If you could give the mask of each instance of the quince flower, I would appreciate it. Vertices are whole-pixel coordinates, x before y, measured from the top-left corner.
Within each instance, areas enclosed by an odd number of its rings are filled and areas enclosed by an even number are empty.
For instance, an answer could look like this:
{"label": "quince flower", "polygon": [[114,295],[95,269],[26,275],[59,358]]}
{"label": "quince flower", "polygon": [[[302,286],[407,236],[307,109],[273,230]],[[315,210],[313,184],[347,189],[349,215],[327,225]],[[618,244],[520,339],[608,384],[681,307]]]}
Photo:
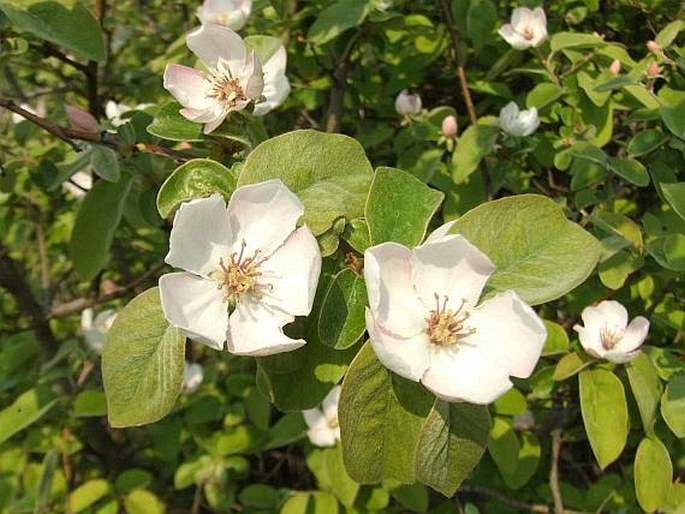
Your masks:
{"label": "quince flower", "polygon": [[499,34],[503,38],[515,49],[520,50],[524,50],[528,48],[540,46],[547,39],[547,22],[545,12],[540,6],[532,10],[526,7],[520,7],[513,10],[511,18],[511,23],[503,25],[499,30]]}
{"label": "quince flower", "polygon": [[523,137],[533,134],[538,127],[540,123],[536,107],[526,110],[520,111],[515,102],[511,102],[501,109],[499,116],[499,122],[501,129],[513,136]]}
{"label": "quince flower", "polygon": [[204,375],[202,365],[185,361],[184,368],[182,388],[183,394],[190,394],[194,392],[199,388],[203,381]]}
{"label": "quince flower", "polygon": [[317,242],[307,226],[295,227],[304,210],[302,203],[279,179],[236,188],[227,206],[220,194],[184,203],[176,212],[170,237],[170,249],[164,261],[187,271],[165,274],[159,281],[162,308],[169,322],[187,332],[188,336],[221,351],[227,341],[228,350],[234,354],[262,356],[296,349],[306,344],[303,339],[294,340],[283,334],[282,327],[294,320],[294,316],[306,316],[311,310],[321,266],[321,256]]}
{"label": "quince flower", "polygon": [[237,31],[244,27],[251,12],[252,4],[252,0],[205,0],[203,4],[198,8],[196,14],[202,24],[212,24],[221,25]]}
{"label": "quince flower", "polygon": [[117,127],[121,126],[128,122],[128,119],[120,117],[125,113],[135,110],[142,110],[153,105],[154,104],[146,103],[139,104],[134,108],[123,103],[117,103],[111,100],[108,100],[105,106],[105,113],[112,126]]}
{"label": "quince flower", "polygon": [[402,116],[419,114],[422,107],[422,101],[420,95],[416,94],[409,94],[408,89],[403,89],[397,96],[395,100],[395,109],[398,114]]}
{"label": "quince flower", "polygon": [[179,111],[183,116],[191,121],[205,124],[204,131],[208,135],[221,124],[229,113],[245,109],[252,102],[256,102],[260,97],[265,87],[262,68],[254,50],[248,54],[245,44],[241,37],[230,29],[222,26],[207,24],[187,35],[187,45],[200,59],[207,69],[207,73],[177,64],[168,64],[164,74],[164,86],[184,108]]}
{"label": "quince flower", "polygon": [[441,129],[443,137],[447,139],[455,139],[457,135],[458,131],[458,127],[457,118],[453,115],[449,115],[444,118],[441,125]]}
{"label": "quince flower", "polygon": [[341,391],[341,386],[335,385],[324,399],[322,403],[322,409],[316,408],[303,411],[303,415],[306,423],[309,428],[307,434],[312,444],[321,447],[327,447],[334,446],[340,439],[340,428],[338,422],[338,407]]}
{"label": "quince flower", "polygon": [[81,329],[85,340],[88,346],[97,354],[101,354],[106,336],[114,321],[117,315],[116,311],[112,309],[108,309],[101,312],[94,316],[94,312],[92,308],[85,308],[81,314]]}
{"label": "quince flower", "polygon": [[489,404],[511,388],[510,375],[522,378],[530,376],[539,358],[546,336],[546,329],[534,311],[512,291],[499,293],[477,305],[481,293],[494,268],[490,259],[462,236],[448,233],[453,224],[449,222],[431,234],[423,244],[413,249],[393,242],[386,242],[366,250],[364,273],[368,291],[370,308],[366,309],[366,324],[374,350],[380,361],[393,372],[414,381],[419,381],[437,396],[447,401],[464,401],[477,404]]}
{"label": "quince flower", "polygon": [[639,352],[639,348],[646,338],[650,324],[648,320],[641,316],[636,317],[629,324],[627,311],[621,303],[612,300],[599,303],[596,307],[588,306],[583,310],[581,315],[584,326],[576,325],[572,328],[579,334],[579,340],[585,351],[594,357],[608,360],[620,364],[632,360]]}

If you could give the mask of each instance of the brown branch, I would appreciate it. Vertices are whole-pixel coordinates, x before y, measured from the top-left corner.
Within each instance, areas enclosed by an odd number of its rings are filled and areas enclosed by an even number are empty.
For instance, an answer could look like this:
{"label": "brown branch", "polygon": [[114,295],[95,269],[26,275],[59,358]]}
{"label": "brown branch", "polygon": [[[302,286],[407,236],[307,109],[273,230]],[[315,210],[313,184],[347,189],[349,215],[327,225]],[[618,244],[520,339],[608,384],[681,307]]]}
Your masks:
{"label": "brown branch", "polygon": [[[497,500],[502,504],[519,510],[539,514],[550,514],[553,512],[548,505],[542,504],[532,504],[513,499],[501,492],[481,486],[469,485],[463,485],[459,488],[458,492],[475,494],[488,497]],[[570,510],[563,510],[562,514],[592,514],[594,513]]]}
{"label": "brown branch", "polygon": [[336,69],[333,76],[333,85],[331,89],[329,104],[328,115],[326,125],[326,132],[331,133],[335,133],[340,132],[342,125],[342,118],[344,106],[344,99],[346,87],[347,77],[350,67],[350,63],[348,59],[343,59],[339,64]]}
{"label": "brown branch", "polygon": [[55,47],[48,43],[45,43],[41,46],[34,46],[34,48],[42,53],[44,57],[54,57],[60,61],[72,67],[82,73],[87,74],[87,66],[72,59]]}
{"label": "brown branch", "polygon": [[45,308],[49,305],[50,285],[50,270],[49,259],[45,239],[45,230],[42,221],[38,221],[36,225],[36,234],[38,250],[40,258],[41,281],[42,295],[43,295],[42,302],[43,307]]}
{"label": "brown branch", "polygon": [[564,512],[563,501],[560,489],[559,480],[559,473],[558,469],[559,455],[562,442],[561,431],[558,429],[551,432],[552,442],[552,451],[549,478],[549,484],[554,502],[554,514],[563,514]]}

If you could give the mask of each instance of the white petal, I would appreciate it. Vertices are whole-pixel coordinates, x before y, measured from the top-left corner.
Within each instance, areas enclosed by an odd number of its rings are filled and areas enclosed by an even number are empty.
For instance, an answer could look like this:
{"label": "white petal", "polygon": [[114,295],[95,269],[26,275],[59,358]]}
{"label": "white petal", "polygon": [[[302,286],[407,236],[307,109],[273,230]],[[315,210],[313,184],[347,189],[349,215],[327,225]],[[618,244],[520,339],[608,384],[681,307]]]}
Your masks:
{"label": "white petal", "polygon": [[610,359],[609,355],[615,352],[630,353],[638,349],[642,344],[646,338],[650,327],[650,322],[645,318],[641,316],[638,316],[631,321],[627,327],[622,338],[617,342],[612,351],[608,353],[606,357]]}
{"label": "white petal", "polygon": [[510,24],[506,24],[501,27],[498,32],[503,39],[511,46],[515,49],[520,50],[525,50],[531,46],[529,41],[523,36],[514,30],[513,26]]}
{"label": "white petal", "polygon": [[419,381],[424,374],[429,364],[429,357],[430,343],[425,333],[421,332],[411,338],[401,338],[384,329],[374,318],[371,309],[366,308],[366,325],[374,351],[383,365],[397,374],[414,381]]}
{"label": "white petal", "polygon": [[241,37],[231,29],[219,25],[207,24],[188,34],[187,39],[187,46],[197,55],[207,68],[211,69],[216,68],[219,59],[224,59],[232,71],[240,70],[245,62],[246,50],[245,45]]}
{"label": "white petal", "polygon": [[411,259],[412,281],[420,298],[426,307],[431,310],[435,308],[436,302],[435,294],[437,293],[441,303],[445,295],[449,298],[448,306],[454,310],[460,307],[462,299],[467,301],[467,307],[471,308],[475,306],[488,279],[494,270],[494,266],[487,256],[462,236],[457,234],[444,237],[437,241],[426,243],[414,249]]}
{"label": "white petal", "polygon": [[451,347],[437,348],[431,355],[429,367],[421,381],[426,387],[439,397],[447,401],[464,401],[477,404],[489,404],[510,389],[512,385],[505,369],[474,351],[462,342]]}
{"label": "white petal", "polygon": [[424,244],[428,243],[437,242],[442,239],[450,235],[450,231],[456,223],[456,219],[445,223],[430,233],[424,242]]}
{"label": "white petal", "polygon": [[540,122],[536,107],[528,110],[524,110],[519,113],[518,121],[521,126],[521,136],[527,136],[533,133],[539,126]]}
{"label": "white petal", "polygon": [[251,255],[255,250],[259,249],[262,256],[270,256],[278,247],[282,245],[295,229],[297,221],[304,212],[304,208],[297,196],[293,193],[278,178],[257,184],[239,187],[233,194],[228,205],[228,209],[231,231],[239,236],[235,243],[235,251],[239,251],[243,239],[245,242],[247,255]]}
{"label": "white petal", "polygon": [[91,330],[93,326],[94,312],[92,308],[87,308],[82,311],[81,316],[81,329],[84,331]]}
{"label": "white petal", "polygon": [[520,33],[524,33],[527,27],[528,27],[535,22],[535,18],[533,16],[533,12],[529,8],[525,7],[514,8],[511,18],[511,23],[515,31]]}
{"label": "white petal", "polygon": [[[609,300],[600,302],[595,308],[596,310],[601,315],[603,324],[607,324],[622,330],[628,325],[628,313],[624,306],[620,302]],[[589,307],[583,310],[582,317],[585,322],[586,320],[586,316],[591,315],[590,312],[593,308]]]}
{"label": "white petal", "polygon": [[159,281],[161,304],[165,315],[171,324],[188,332],[189,336],[217,350],[223,350],[228,324],[228,317],[227,304],[223,301],[223,293],[216,287],[216,282],[199,277],[190,273],[178,272],[163,275]]}
{"label": "white petal", "polygon": [[190,363],[186,361],[184,366],[183,383],[182,387],[185,393],[189,394],[197,390],[203,382],[204,374],[202,365],[195,363]]}
{"label": "white petal", "polygon": [[214,99],[208,95],[210,85],[201,72],[192,68],[176,64],[168,64],[165,70],[164,77],[164,86],[176,99],[183,106],[189,108],[203,111],[211,108],[217,103]]}
{"label": "white petal", "polygon": [[598,358],[604,358],[606,351],[601,342],[600,333],[599,329],[594,329],[592,330],[586,327],[577,324],[572,327],[578,334],[579,340],[585,351],[592,356]]}
{"label": "white petal", "polygon": [[535,312],[512,291],[506,291],[487,300],[471,312],[467,324],[476,331],[458,344],[471,345],[485,359],[501,367],[507,375],[511,375],[521,378],[529,378],[539,359],[546,337],[545,326]]}
{"label": "white petal", "polygon": [[425,319],[428,315],[428,311],[418,298],[416,291],[412,285],[412,276],[410,263],[411,255],[411,250],[397,243],[388,242],[366,249],[364,257],[364,274],[370,306],[376,321],[382,325],[385,330],[403,337],[411,337],[423,331],[425,327]]}
{"label": "white petal", "polygon": [[95,318],[94,323],[94,328],[104,334],[108,332],[117,316],[118,312],[113,309],[106,309],[98,314]]}
{"label": "white petal", "polygon": [[234,240],[230,226],[226,207],[222,196],[218,193],[206,198],[193,200],[189,202],[183,203],[175,215],[170,237],[170,248],[165,260],[170,265],[204,276],[220,268],[220,259],[226,260],[230,255],[231,244]]}
{"label": "white petal", "polygon": [[265,98],[265,100],[256,104],[253,113],[256,116],[262,116],[279,106],[284,102],[290,93],[291,87],[288,79],[284,74],[272,81],[266,82],[262,94]]}
{"label": "white petal", "polygon": [[254,50],[252,50],[247,59],[244,67],[242,76],[240,81],[243,86],[243,89],[246,97],[252,100],[258,99],[261,95],[264,88],[264,76],[262,71],[261,64],[258,59]]}
{"label": "white petal", "polygon": [[321,447],[330,447],[336,445],[336,435],[337,431],[326,426],[326,427],[319,429],[312,429],[308,430],[307,434],[312,444]]}
{"label": "white petal", "polygon": [[244,297],[229,318],[229,330],[227,336],[229,351],[234,354],[241,355],[264,356],[294,350],[307,343],[302,339],[296,340],[285,336],[282,331],[283,326],[293,321],[294,317],[276,308],[250,300],[249,297]]}
{"label": "white petal", "polygon": [[316,290],[321,267],[321,256],[318,244],[308,227],[304,226],[293,232],[283,245],[276,250],[261,266],[262,280],[272,286],[269,290],[265,290],[263,294],[263,301],[268,304],[277,307],[290,314],[298,316],[307,316],[311,310]]}
{"label": "white petal", "polygon": [[324,427],[328,424],[325,416],[321,409],[314,408],[302,411],[303,416],[307,425],[311,429],[319,429]]}
{"label": "white petal", "polygon": [[504,107],[500,111],[499,118],[499,122],[500,126],[504,131],[509,132],[511,131],[514,124],[518,118],[519,112],[519,108],[515,102],[510,102]]}
{"label": "white petal", "polygon": [[341,393],[341,385],[336,385],[331,389],[322,402],[323,411],[326,418],[329,421],[338,419],[338,406]]}
{"label": "white petal", "polygon": [[241,110],[239,109],[231,109],[229,110],[223,109],[219,115],[212,120],[207,122],[204,127],[203,132],[208,135],[221,125],[231,110]]}

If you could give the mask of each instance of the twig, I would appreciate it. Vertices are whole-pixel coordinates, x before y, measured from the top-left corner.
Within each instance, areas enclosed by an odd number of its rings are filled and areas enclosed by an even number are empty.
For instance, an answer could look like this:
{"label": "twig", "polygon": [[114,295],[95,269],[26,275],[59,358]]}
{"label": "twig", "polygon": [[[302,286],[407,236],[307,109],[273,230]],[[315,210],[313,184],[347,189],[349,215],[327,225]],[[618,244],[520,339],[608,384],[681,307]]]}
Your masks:
{"label": "twig", "polygon": [[342,57],[333,74],[333,84],[329,101],[329,106],[325,132],[334,133],[340,132],[342,125],[342,118],[344,106],[344,99],[347,82],[347,78],[350,68],[350,62],[352,50],[360,32],[356,32],[347,43]]}
{"label": "twig", "polygon": [[571,75],[581,68],[591,60],[596,55],[594,51],[589,54],[575,63],[570,67],[563,73],[561,74],[560,78],[562,79],[566,77]]}
{"label": "twig", "polygon": [[43,310],[48,308],[50,301],[50,268],[48,255],[45,240],[45,233],[42,221],[38,221],[36,225],[36,234],[38,250],[40,259],[41,281],[41,287],[43,296],[42,300]]}
{"label": "twig", "polygon": [[441,5],[446,24],[452,40],[456,61],[456,69],[459,80],[462,93],[471,124],[476,124],[477,117],[472,99],[470,93],[463,63],[463,58],[459,44],[459,37],[456,26],[452,17],[452,14],[447,0],[440,0]]}
{"label": "twig", "polygon": [[558,429],[551,432],[552,440],[552,450],[551,463],[549,477],[549,484],[552,494],[554,502],[554,514],[563,514],[564,512],[563,502],[560,489],[559,480],[558,464],[561,445],[562,444],[561,431]]}
{"label": "twig", "polygon": [[72,67],[82,73],[87,74],[88,70],[86,65],[73,60],[58,49],[48,43],[45,43],[41,46],[32,47],[39,51],[46,57],[55,57],[60,61]]}
{"label": "twig", "polygon": [[[470,485],[463,485],[459,488],[458,492],[475,494],[492,498],[507,506],[520,510],[538,514],[550,514],[552,511],[548,505],[540,504],[532,504],[513,499],[499,491],[480,486]],[[568,510],[561,511],[565,514],[594,514],[589,512]]]}

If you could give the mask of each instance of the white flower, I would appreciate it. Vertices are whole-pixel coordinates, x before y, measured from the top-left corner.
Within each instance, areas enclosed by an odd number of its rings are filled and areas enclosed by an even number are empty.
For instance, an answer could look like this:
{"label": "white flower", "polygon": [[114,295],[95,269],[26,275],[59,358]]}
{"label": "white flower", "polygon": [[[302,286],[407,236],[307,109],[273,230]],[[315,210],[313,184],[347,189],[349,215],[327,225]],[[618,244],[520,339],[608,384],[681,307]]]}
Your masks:
{"label": "white flower", "polygon": [[366,250],[364,270],[370,305],[366,312],[366,324],[373,347],[380,361],[393,372],[415,381],[420,381],[437,396],[448,401],[462,401],[487,405],[512,387],[509,376],[524,378],[530,376],[540,355],[546,336],[545,327],[533,310],[512,291],[499,293],[476,306],[484,286],[495,268],[487,256],[460,235],[447,233],[453,224],[449,223],[436,230],[421,246],[411,249],[389,241]]}
{"label": "white flower", "polygon": [[91,188],[93,183],[92,174],[90,171],[78,171],[67,180],[62,183],[62,187],[76,198],[82,199]]}
{"label": "white flower", "polygon": [[227,207],[220,194],[183,203],[175,215],[166,262],[188,271],[165,274],[159,281],[162,308],[169,322],[186,331],[189,336],[221,351],[226,340],[231,353],[243,355],[266,355],[296,349],[306,344],[302,339],[294,340],[283,334],[282,327],[294,320],[294,316],[306,316],[311,310],[321,265],[321,256],[317,242],[307,226],[295,227],[304,210],[302,203],[279,179],[258,184],[240,187],[233,194]]}
{"label": "white flower", "polygon": [[[37,104],[36,109],[34,109],[28,104],[24,102],[18,106],[30,113],[42,118],[46,116],[46,112],[45,103],[41,97]],[[11,113],[11,119],[14,124],[16,124],[26,120],[22,115],[15,113]]]}
{"label": "white flower", "polygon": [[215,24],[224,26],[237,31],[244,27],[251,12],[252,4],[252,0],[205,0],[202,5],[198,8],[196,14],[202,24]]}
{"label": "white flower", "polygon": [[421,97],[417,94],[409,94],[408,90],[404,88],[398,95],[395,100],[395,109],[398,114],[402,116],[409,115],[415,115],[420,113],[422,106],[422,102]]}
{"label": "white flower", "polygon": [[509,134],[515,136],[522,137],[530,135],[535,132],[540,123],[536,107],[526,110],[520,111],[515,102],[511,102],[501,109],[499,116],[499,124],[502,129]]}
{"label": "white flower", "polygon": [[202,365],[185,361],[184,368],[182,390],[185,394],[190,394],[194,392],[199,388],[203,381],[204,375]]}
{"label": "white flower", "polygon": [[106,335],[113,323],[117,315],[116,311],[112,309],[108,309],[101,312],[94,316],[94,312],[92,308],[85,308],[81,314],[81,329],[87,344],[96,354],[101,354]]}
{"label": "white flower", "polygon": [[204,132],[209,134],[219,126],[229,113],[245,109],[250,103],[258,101],[263,95],[266,99],[261,106],[259,102],[255,109],[257,115],[262,115],[283,102],[290,90],[289,82],[285,76],[286,54],[283,46],[262,66],[253,49],[248,53],[244,42],[241,37],[229,28],[209,23],[190,33],[187,37],[187,45],[200,59],[207,69],[204,73],[198,70],[177,64],[168,64],[164,76],[164,86],[184,108],[179,111],[183,116],[191,121],[205,124]]}
{"label": "white flower", "polygon": [[576,325],[572,328],[579,334],[579,340],[586,352],[595,357],[605,359],[617,363],[624,363],[633,359],[639,352],[639,348],[646,338],[650,324],[648,320],[641,316],[636,317],[628,325],[628,315],[624,306],[616,301],[603,301],[595,307],[589,306],[583,310],[581,315],[584,326]]}
{"label": "white flower", "polygon": [[452,139],[456,138],[458,132],[458,128],[457,119],[454,115],[447,115],[443,120],[441,126],[442,135],[447,139]]}
{"label": "white flower", "polygon": [[336,385],[331,390],[324,399],[322,403],[322,409],[315,408],[303,411],[304,418],[308,427],[307,434],[312,444],[321,447],[327,447],[334,446],[340,439],[340,430],[338,420],[338,405],[342,386]]}
{"label": "white flower", "polygon": [[117,103],[111,100],[108,100],[105,106],[105,113],[112,126],[117,127],[121,126],[128,122],[128,120],[120,117],[125,113],[135,110],[142,110],[153,105],[154,104],[146,103],[139,104],[133,107],[123,103]]}
{"label": "white flower", "polygon": [[500,28],[499,33],[514,49],[520,50],[524,50],[528,48],[540,46],[547,39],[547,22],[545,12],[540,6],[532,10],[526,7],[520,7],[513,10],[510,24],[505,24]]}

